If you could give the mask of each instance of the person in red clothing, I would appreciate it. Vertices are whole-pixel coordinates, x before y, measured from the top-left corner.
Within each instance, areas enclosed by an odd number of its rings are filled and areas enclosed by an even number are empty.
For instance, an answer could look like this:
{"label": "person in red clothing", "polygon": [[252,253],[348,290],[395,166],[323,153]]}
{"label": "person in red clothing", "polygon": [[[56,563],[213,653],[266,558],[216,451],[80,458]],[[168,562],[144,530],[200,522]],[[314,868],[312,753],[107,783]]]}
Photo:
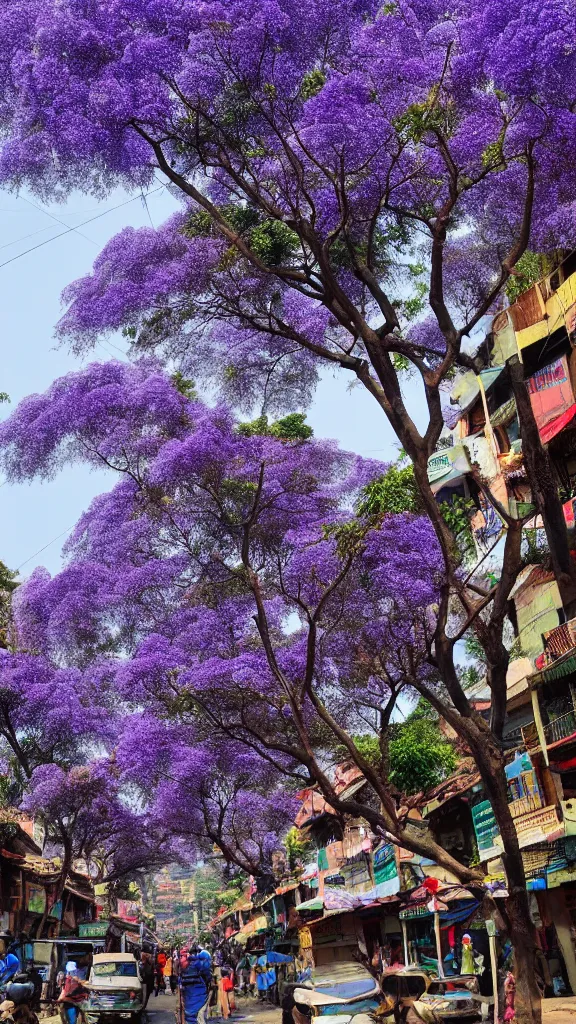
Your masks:
{"label": "person in red clothing", "polygon": [[155,967],[155,997],[160,993],[165,993],[166,989],[166,984],[164,974],[164,970],[166,965],[167,959],[166,953],[161,950],[157,953]]}

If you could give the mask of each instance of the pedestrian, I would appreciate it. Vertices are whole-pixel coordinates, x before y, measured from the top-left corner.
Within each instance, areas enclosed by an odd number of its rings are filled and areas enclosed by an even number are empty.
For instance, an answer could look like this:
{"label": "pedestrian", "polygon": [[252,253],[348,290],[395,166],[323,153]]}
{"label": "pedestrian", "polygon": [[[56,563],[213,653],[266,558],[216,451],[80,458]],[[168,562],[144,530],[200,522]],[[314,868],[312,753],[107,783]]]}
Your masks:
{"label": "pedestrian", "polygon": [[78,977],[78,969],[75,961],[69,961],[66,965],[66,974],[63,987],[57,1001],[60,1005],[60,1014],[63,1024],[76,1024],[79,1016],[83,1024],[87,1024],[82,1005],[88,997],[90,987],[86,981]]}
{"label": "pedestrian", "polygon": [[278,1006],[278,991],[276,965],[291,963],[294,957],[271,950],[265,954],[266,964],[267,981],[266,994],[269,1002]]}
{"label": "pedestrian", "polygon": [[172,984],[172,959],[171,955],[166,957],[166,962],[163,969],[163,975],[165,986],[169,986],[172,993],[174,990]]}
{"label": "pedestrian", "polygon": [[156,961],[154,967],[154,986],[155,998],[160,994],[164,994],[166,988],[163,971],[163,966],[156,957]]}
{"label": "pedestrian", "polygon": [[164,994],[166,990],[166,984],[164,974],[167,958],[166,954],[163,950],[159,950],[156,957],[155,972],[155,994],[156,998],[160,994]]}
{"label": "pedestrian", "polygon": [[222,988],[227,1001],[229,1014],[230,1014],[236,1010],[234,986],[234,971],[230,964],[225,964],[222,969]]}
{"label": "pedestrian", "polygon": [[249,954],[245,953],[238,962],[236,968],[239,986],[239,990],[244,994],[248,994],[250,987],[251,965]]}
{"label": "pedestrian", "polygon": [[150,953],[144,952],[141,955],[140,968],[143,980],[145,991],[143,1009],[146,1008],[150,995],[154,986],[154,966]]}
{"label": "pedestrian", "polygon": [[183,950],[180,960],[180,981],[184,1011],[184,1018],[185,1024],[205,1024],[206,1016],[212,983],[212,966],[210,954],[194,943],[188,950]]}
{"label": "pedestrian", "polygon": [[258,957],[256,965],[256,981],[258,997],[259,1002],[265,1002],[268,985],[267,966],[266,953]]}
{"label": "pedestrian", "polygon": [[215,970],[212,975],[212,982],[209,995],[209,1001],[208,1018],[217,1018],[221,1016],[219,1004],[219,990],[218,981]]}
{"label": "pedestrian", "polygon": [[169,977],[170,990],[172,995],[174,995],[176,991],[178,982],[178,979],[173,962],[171,966],[171,971]]}
{"label": "pedestrian", "polygon": [[257,961],[257,957],[251,953],[249,957],[251,970],[250,971],[250,979],[249,983],[250,987],[250,992],[253,996],[256,992],[257,980],[256,973]]}

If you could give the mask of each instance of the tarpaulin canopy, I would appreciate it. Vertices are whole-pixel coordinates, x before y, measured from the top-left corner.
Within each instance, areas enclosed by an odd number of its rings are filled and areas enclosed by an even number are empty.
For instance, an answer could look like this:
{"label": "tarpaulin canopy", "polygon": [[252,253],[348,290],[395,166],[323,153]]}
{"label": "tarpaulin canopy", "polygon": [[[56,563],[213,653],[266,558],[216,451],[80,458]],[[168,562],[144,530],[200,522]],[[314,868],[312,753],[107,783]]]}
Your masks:
{"label": "tarpaulin canopy", "polygon": [[450,399],[452,404],[458,404],[461,415],[466,412],[476,401],[481,390],[487,393],[504,370],[504,365],[487,367],[477,375],[472,371],[468,371],[460,376],[453,386]]}
{"label": "tarpaulin canopy", "polygon": [[562,356],[536,372],[528,379],[528,389],[532,407],[542,442],[546,443],[559,433],[576,415],[576,405],[566,356]]}
{"label": "tarpaulin canopy", "polygon": [[428,478],[434,493],[440,490],[448,483],[460,478],[471,470],[467,450],[461,444],[435,453],[428,460]]}
{"label": "tarpaulin canopy", "polygon": [[315,897],[296,906],[296,910],[300,913],[302,911],[308,911],[323,910],[324,906],[323,900],[319,897]]}

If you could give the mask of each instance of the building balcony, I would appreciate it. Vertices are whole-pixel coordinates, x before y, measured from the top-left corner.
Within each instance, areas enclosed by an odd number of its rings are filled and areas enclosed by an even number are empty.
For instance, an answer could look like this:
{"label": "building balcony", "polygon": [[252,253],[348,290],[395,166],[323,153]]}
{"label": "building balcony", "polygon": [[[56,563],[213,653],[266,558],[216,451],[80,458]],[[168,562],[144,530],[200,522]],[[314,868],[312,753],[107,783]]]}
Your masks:
{"label": "building balcony", "polygon": [[538,792],[535,792],[512,800],[509,805],[510,812],[513,818],[517,819],[529,814],[534,811],[540,810],[543,806],[543,802],[542,798]]}
{"label": "building balcony", "polygon": [[521,728],[522,739],[528,752],[536,750],[540,748],[540,742],[535,722],[531,722]]}
{"label": "building balcony", "polygon": [[[576,709],[573,709],[559,716],[544,726],[543,730],[547,748],[572,737],[576,738]],[[528,752],[533,752],[540,749],[540,742],[535,723],[533,722],[521,728],[522,739]]]}
{"label": "building balcony", "polygon": [[544,730],[547,746],[549,746],[576,735],[576,711],[574,709],[558,717],[548,724],[544,726]]}

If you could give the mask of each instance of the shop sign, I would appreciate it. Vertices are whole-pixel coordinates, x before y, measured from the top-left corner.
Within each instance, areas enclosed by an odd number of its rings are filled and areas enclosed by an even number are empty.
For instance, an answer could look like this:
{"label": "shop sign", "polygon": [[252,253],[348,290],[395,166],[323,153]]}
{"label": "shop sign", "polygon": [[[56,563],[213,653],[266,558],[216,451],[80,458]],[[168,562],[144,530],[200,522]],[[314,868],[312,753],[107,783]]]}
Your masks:
{"label": "shop sign", "polygon": [[62,900],[58,900],[57,902],[52,905],[48,913],[48,917],[59,921],[62,920],[63,906]]}
{"label": "shop sign", "polygon": [[375,885],[379,896],[394,895],[399,891],[400,885],[400,880],[398,874],[395,849],[393,844],[383,844],[374,852],[373,859],[373,868]]}
{"label": "shop sign", "polygon": [[124,920],[136,922],[138,921],[139,913],[139,905],[135,902],[126,900],[118,899],[117,904],[117,910],[118,916]]}
{"label": "shop sign", "polygon": [[79,937],[84,938],[88,938],[105,937],[108,931],[109,925],[109,921],[93,921],[95,922],[84,923],[80,923],[78,927],[79,931]]}
{"label": "shop sign", "polygon": [[46,908],[46,892],[43,887],[28,884],[28,891],[27,908],[31,913],[38,914],[43,914]]}
{"label": "shop sign", "polygon": [[423,906],[408,908],[399,912],[399,920],[407,920],[430,916],[430,912],[424,904]]}
{"label": "shop sign", "polygon": [[457,476],[468,472],[470,468],[467,453],[462,445],[456,445],[454,447],[442,450],[433,454],[428,460],[428,478],[430,483],[440,480],[448,476]]}

